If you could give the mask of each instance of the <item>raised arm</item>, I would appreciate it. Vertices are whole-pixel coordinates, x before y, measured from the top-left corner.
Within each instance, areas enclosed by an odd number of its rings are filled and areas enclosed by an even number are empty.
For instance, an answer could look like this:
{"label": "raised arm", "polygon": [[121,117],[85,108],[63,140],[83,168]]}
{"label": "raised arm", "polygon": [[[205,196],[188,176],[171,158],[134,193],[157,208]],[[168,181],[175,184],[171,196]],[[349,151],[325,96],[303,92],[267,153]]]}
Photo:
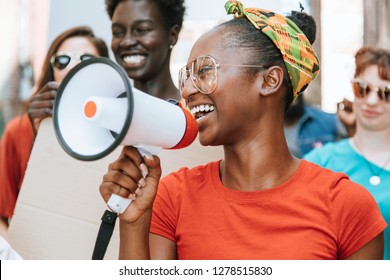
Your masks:
{"label": "raised arm", "polygon": [[161,174],[160,160],[157,156],[149,157],[142,157],[138,150],[133,147],[124,147],[121,154],[118,159],[109,165],[108,172],[104,175],[102,184],[100,186],[100,192],[103,198],[107,202],[113,193],[126,198],[134,199],[124,213],[119,215],[120,223],[120,240],[119,259],[150,259],[149,238],[149,231],[151,219],[152,208]]}

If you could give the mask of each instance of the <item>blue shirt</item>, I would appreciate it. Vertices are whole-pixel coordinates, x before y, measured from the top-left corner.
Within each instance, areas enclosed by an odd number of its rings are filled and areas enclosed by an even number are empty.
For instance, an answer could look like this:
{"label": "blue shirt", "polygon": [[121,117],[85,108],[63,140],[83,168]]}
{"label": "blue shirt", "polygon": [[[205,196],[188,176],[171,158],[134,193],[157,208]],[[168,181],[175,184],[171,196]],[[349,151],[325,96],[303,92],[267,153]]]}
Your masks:
{"label": "blue shirt", "polygon": [[339,119],[336,114],[327,113],[317,108],[307,105],[305,105],[303,115],[293,127],[285,127],[286,140],[290,151],[293,155],[300,158],[310,151],[315,147],[322,146],[327,143],[337,141],[346,137],[347,137],[346,129]]}
{"label": "blue shirt", "polygon": [[[350,139],[345,139],[335,143],[330,143],[319,149],[315,149],[308,153],[304,158],[323,167],[330,169],[337,172],[344,172],[349,176],[351,180],[365,187],[373,196],[377,202],[382,215],[388,224],[390,223],[390,171],[383,169],[375,164],[368,161],[353,148],[350,142]],[[388,226],[384,232],[385,238],[385,244],[384,259],[390,260],[390,230]],[[381,180],[380,184],[376,186],[372,186],[369,182],[369,177],[379,174]]]}

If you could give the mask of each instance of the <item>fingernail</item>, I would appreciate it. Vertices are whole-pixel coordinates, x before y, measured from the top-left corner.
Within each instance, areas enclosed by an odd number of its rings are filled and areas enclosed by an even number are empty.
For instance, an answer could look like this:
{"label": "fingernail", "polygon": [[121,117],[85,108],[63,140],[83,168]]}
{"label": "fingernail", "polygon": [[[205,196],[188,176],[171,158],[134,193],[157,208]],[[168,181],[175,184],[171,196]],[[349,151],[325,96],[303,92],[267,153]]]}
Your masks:
{"label": "fingernail", "polygon": [[153,160],[153,155],[149,153],[145,153],[144,156],[145,158],[149,160]]}
{"label": "fingernail", "polygon": [[145,164],[143,162],[140,166],[140,168],[143,178],[145,178],[147,176],[148,172],[148,170]]}
{"label": "fingernail", "polygon": [[143,187],[147,184],[146,183],[144,178],[142,178],[137,182],[139,183],[137,183],[139,187]]}
{"label": "fingernail", "polygon": [[142,189],[141,188],[137,188],[135,192],[135,194],[139,196],[142,195]]}

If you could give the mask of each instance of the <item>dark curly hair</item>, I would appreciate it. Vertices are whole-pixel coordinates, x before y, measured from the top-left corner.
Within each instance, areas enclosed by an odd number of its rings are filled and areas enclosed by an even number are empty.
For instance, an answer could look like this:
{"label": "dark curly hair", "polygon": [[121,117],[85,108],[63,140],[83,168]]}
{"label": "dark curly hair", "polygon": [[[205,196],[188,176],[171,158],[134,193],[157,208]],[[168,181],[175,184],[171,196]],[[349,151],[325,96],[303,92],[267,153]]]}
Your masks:
{"label": "dark curly hair", "polygon": [[[170,29],[173,25],[178,25],[181,29],[185,12],[184,0],[148,0],[153,1],[157,4],[160,9],[162,15],[163,15],[167,29]],[[105,0],[106,10],[111,20],[117,6],[119,2],[130,1],[130,0]],[[146,0],[131,0],[133,1],[148,1]]]}
{"label": "dark curly hair", "polygon": [[[281,52],[272,41],[271,39],[254,27],[252,23],[245,17],[235,18],[219,25],[231,27],[234,33],[233,37],[230,32],[226,32],[222,42],[226,48],[243,48],[248,49],[251,53],[248,57],[252,61],[248,64],[264,65],[266,68],[277,65],[283,68],[284,72],[284,83],[288,91],[285,102],[285,110],[287,110],[293,100],[293,91],[287,70],[284,64]],[[292,11],[291,14],[286,17],[293,21],[302,31],[307,37],[311,44],[316,40],[316,23],[313,17],[304,12]],[[246,70],[254,74],[262,69],[250,68]]]}

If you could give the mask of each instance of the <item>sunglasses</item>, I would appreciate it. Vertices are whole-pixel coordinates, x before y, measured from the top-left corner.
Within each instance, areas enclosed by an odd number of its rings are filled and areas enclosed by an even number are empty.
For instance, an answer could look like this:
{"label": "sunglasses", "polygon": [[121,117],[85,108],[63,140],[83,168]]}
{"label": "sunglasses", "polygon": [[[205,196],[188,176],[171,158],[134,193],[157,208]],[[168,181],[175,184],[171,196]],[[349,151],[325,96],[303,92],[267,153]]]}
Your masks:
{"label": "sunglasses", "polygon": [[211,94],[215,90],[217,86],[218,76],[218,68],[223,66],[230,67],[240,67],[261,68],[265,68],[267,67],[256,65],[244,65],[222,64],[218,64],[214,58],[210,56],[201,56],[196,58],[186,65],[179,70],[179,88],[181,95],[186,83],[189,77],[191,81],[193,86],[200,92],[204,94]]}
{"label": "sunglasses", "polygon": [[356,78],[351,81],[352,85],[353,92],[356,98],[364,98],[369,95],[370,92],[375,91],[377,94],[379,99],[386,102],[390,102],[390,84],[386,86],[376,88],[372,86],[367,82],[361,79]]}
{"label": "sunglasses", "polygon": [[78,63],[92,58],[96,56],[86,53],[59,53],[55,54],[51,57],[50,62],[52,66],[53,70],[55,68],[62,70],[66,68],[70,65],[70,62],[75,61]]}

